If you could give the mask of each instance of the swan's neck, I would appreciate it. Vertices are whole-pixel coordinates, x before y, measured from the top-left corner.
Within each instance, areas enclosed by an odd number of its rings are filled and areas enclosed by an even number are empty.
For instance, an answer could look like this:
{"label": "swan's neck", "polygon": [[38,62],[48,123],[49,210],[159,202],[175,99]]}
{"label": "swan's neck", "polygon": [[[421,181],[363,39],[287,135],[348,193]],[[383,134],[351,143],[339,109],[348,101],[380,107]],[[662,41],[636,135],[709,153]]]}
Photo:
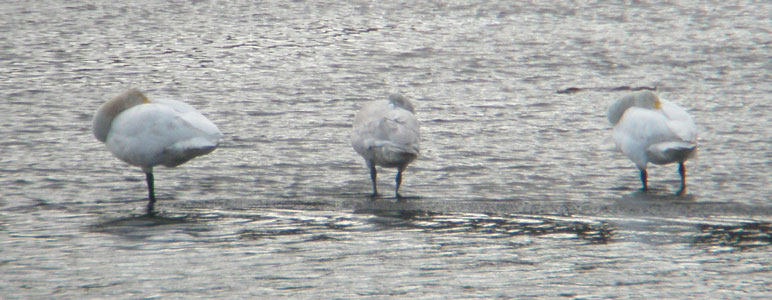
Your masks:
{"label": "swan's neck", "polygon": [[412,113],[415,113],[411,102],[404,97],[400,95],[396,94],[391,94],[388,99],[395,108],[401,108],[406,110]]}
{"label": "swan's neck", "polygon": [[133,89],[108,101],[100,106],[93,120],[93,132],[96,138],[100,141],[105,142],[109,133],[113,119],[118,116],[121,112],[138,105],[150,102],[139,90]]}
{"label": "swan's neck", "polygon": [[635,96],[629,95],[618,100],[610,106],[607,112],[607,117],[609,121],[612,125],[616,125],[619,121],[626,110],[631,107],[635,105]]}
{"label": "swan's neck", "polygon": [[661,109],[661,103],[658,97],[652,92],[647,90],[623,97],[616,101],[609,109],[607,113],[608,120],[612,125],[616,125],[619,121],[626,110],[633,106],[653,110]]}

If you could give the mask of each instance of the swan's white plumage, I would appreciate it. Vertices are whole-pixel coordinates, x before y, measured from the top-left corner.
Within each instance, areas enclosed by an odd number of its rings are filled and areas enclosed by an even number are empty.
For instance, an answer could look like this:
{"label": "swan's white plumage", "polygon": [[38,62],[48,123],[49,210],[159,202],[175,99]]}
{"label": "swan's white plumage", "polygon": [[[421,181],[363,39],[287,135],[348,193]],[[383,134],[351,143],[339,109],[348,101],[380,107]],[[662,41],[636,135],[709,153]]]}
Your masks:
{"label": "swan's white plumage", "polygon": [[[356,152],[363,157],[373,173],[375,166],[390,167],[398,168],[397,185],[401,180],[401,173],[411,162],[417,158],[420,152],[420,142],[419,123],[415,116],[412,104],[406,99],[399,95],[392,95],[386,100],[379,100],[369,103],[358,112],[355,118],[351,138],[351,143]],[[374,180],[373,179],[374,193],[376,193]]]}
{"label": "swan's white plumage", "polygon": [[404,153],[419,155],[419,141],[420,137],[418,122],[412,112],[394,105],[390,102],[385,100],[380,100],[369,104],[358,113],[355,119],[351,142],[356,152],[369,161],[374,161],[377,165],[387,167],[394,167],[404,161],[399,154]]}
{"label": "swan's white plumage", "polygon": [[673,103],[659,98],[653,93],[648,90],[622,97],[611,105],[607,114],[610,123],[614,126],[613,133],[614,140],[618,148],[644,173],[648,163],[661,164],[667,164],[677,162],[682,163],[695,154],[697,145],[697,130],[692,118],[685,110]]}
{"label": "swan's white plumage", "polygon": [[154,166],[161,165],[169,167],[177,166],[198,156],[206,154],[216,149],[223,135],[216,126],[190,106],[176,100],[155,100],[151,101],[135,88],[105,103],[98,109],[93,122],[93,131],[98,140],[103,141],[111,153],[122,161],[141,168],[148,175],[151,203],[154,198],[152,190],[152,170]]}
{"label": "swan's white plumage", "polygon": [[209,153],[216,148],[222,135],[216,126],[187,104],[172,100],[157,100],[150,103],[135,106],[120,113],[113,121],[106,142],[107,148],[118,158],[132,165],[138,166],[147,172],[157,165],[163,165],[169,167],[177,166],[197,156]]}

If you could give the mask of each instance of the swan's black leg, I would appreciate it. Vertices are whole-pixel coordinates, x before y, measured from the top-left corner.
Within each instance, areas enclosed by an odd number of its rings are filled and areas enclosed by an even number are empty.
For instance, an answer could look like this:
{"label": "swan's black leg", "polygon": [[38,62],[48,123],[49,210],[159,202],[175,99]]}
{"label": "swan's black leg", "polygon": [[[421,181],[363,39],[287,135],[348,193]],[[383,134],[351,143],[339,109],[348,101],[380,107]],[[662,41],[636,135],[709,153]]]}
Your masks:
{"label": "swan's black leg", "polygon": [[647,186],[647,171],[644,169],[639,169],[640,171],[640,177],[642,184],[642,191],[647,191],[648,187]]}
{"label": "swan's black leg", "polygon": [[686,173],[685,166],[683,162],[679,162],[679,168],[678,170],[681,177],[681,187],[677,194],[679,195],[683,195],[685,193],[686,189]]}
{"label": "swan's black leg", "polygon": [[368,161],[368,165],[370,170],[370,175],[372,183],[373,191],[372,197],[376,197],[378,195],[377,190],[377,183],[376,185],[377,173],[376,168],[374,163],[369,163]]}
{"label": "swan's black leg", "polygon": [[395,195],[397,199],[401,199],[401,195],[399,193],[399,189],[402,182],[402,173],[404,169],[404,167],[399,167],[398,170],[395,181],[396,181],[396,184]]}
{"label": "swan's black leg", "polygon": [[154,177],[151,171],[146,173],[146,178],[149,194],[149,201],[147,207],[147,212],[148,216],[153,214],[154,206],[156,199],[154,193]]}

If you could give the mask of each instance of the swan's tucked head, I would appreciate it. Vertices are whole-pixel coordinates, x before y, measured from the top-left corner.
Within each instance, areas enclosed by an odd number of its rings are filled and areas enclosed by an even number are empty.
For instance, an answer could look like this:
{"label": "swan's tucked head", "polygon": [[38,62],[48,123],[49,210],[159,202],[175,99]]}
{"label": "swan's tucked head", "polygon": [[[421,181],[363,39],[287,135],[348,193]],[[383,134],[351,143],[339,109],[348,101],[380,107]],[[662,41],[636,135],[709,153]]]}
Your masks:
{"label": "swan's tucked head", "polygon": [[146,96],[136,89],[130,89],[130,90],[106,102],[100,106],[95,115],[93,121],[93,132],[96,138],[100,141],[105,142],[111,126],[112,120],[122,112],[132,107],[150,102]]}
{"label": "swan's tucked head", "polygon": [[646,90],[647,91],[642,91],[638,93],[633,94],[634,98],[635,98],[635,102],[634,106],[649,109],[661,109],[661,104],[660,100],[657,95],[650,91]]}
{"label": "swan's tucked head", "polygon": [[616,125],[626,110],[631,107],[637,107],[647,109],[656,110],[661,108],[661,102],[657,95],[648,90],[643,91],[627,95],[614,102],[609,108],[607,112],[607,118],[612,125]]}
{"label": "swan's tucked head", "polygon": [[415,113],[411,102],[403,96],[399,94],[391,94],[388,98],[392,105],[396,107],[402,108],[412,113]]}

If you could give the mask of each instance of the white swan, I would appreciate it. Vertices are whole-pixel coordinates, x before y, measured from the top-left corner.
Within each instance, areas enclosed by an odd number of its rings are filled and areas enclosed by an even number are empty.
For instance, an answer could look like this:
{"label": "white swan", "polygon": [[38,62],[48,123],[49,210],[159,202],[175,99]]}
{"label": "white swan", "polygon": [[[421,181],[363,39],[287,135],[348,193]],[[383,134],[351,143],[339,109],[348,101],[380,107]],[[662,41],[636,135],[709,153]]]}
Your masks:
{"label": "white swan", "polygon": [[352,145],[356,152],[364,158],[369,169],[373,188],[373,196],[377,196],[376,177],[376,165],[384,167],[397,168],[395,196],[400,199],[399,189],[402,179],[402,173],[409,164],[418,157],[420,136],[419,129],[419,124],[414,114],[414,109],[410,101],[400,95],[389,95],[388,100],[378,100],[368,104],[359,111],[355,117],[351,139]]}
{"label": "white swan", "polygon": [[174,167],[182,164],[195,157],[209,153],[217,147],[222,134],[216,126],[190,106],[182,102],[171,100],[150,100],[138,90],[132,89],[99,106],[93,121],[93,132],[98,140],[105,143],[109,151],[116,157],[125,162],[142,168],[145,173],[149,192],[148,214],[152,214],[155,202],[152,167],[159,165]]}
{"label": "white swan", "polygon": [[697,131],[693,119],[685,110],[673,103],[660,99],[650,91],[643,91],[620,98],[609,107],[607,117],[610,123],[614,126],[613,135],[616,145],[628,158],[634,162],[640,171],[643,191],[647,189],[647,173],[646,169],[649,162],[660,165],[678,162],[681,179],[681,188],[677,194],[683,194],[686,189],[686,173],[684,162],[696,153],[697,143]]}

